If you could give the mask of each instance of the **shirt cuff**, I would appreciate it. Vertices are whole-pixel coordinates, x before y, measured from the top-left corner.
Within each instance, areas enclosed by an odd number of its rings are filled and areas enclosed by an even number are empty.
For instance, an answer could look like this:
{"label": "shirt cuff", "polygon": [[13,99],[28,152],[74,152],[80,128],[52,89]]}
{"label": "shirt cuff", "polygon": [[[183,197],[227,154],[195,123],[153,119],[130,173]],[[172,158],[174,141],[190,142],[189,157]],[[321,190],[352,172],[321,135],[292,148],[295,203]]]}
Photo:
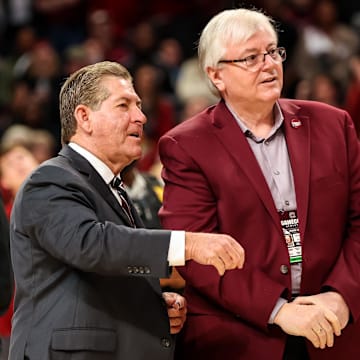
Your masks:
{"label": "shirt cuff", "polygon": [[283,305],[288,302],[287,300],[283,298],[279,298],[271,314],[268,322],[269,324],[273,324],[274,323],[274,319],[277,314]]}
{"label": "shirt cuff", "polygon": [[172,231],[171,234],[168,255],[168,261],[170,266],[180,266],[185,265],[185,231]]}

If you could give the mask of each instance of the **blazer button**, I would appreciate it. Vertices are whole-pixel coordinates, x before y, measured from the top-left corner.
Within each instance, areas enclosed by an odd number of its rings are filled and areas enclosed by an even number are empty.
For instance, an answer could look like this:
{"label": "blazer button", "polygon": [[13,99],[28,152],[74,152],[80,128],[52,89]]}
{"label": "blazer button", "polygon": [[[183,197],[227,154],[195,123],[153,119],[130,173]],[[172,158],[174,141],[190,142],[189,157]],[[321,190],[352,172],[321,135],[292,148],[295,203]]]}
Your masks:
{"label": "blazer button", "polygon": [[133,273],[133,267],[132,266],[128,266],[128,272],[129,274]]}
{"label": "blazer button", "polygon": [[283,265],[280,266],[280,272],[285,275],[288,274],[289,271],[288,266],[283,264]]}
{"label": "blazer button", "polygon": [[151,272],[150,268],[149,267],[145,267],[144,270],[145,270],[145,274],[150,274]]}
{"label": "blazer button", "polygon": [[164,338],[161,339],[161,343],[163,347],[168,348],[171,346],[171,342],[170,339],[164,337]]}

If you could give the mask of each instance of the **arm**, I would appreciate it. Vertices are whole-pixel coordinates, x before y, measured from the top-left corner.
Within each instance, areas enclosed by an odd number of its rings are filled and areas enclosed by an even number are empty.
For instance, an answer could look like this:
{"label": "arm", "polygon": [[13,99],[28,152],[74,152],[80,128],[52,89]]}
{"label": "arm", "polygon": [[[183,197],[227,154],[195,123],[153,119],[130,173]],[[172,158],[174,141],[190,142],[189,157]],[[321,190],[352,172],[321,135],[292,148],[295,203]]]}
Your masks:
{"label": "arm", "polygon": [[330,274],[324,282],[323,287],[323,291],[329,291],[328,293],[320,294],[314,299],[312,296],[311,301],[326,303],[329,308],[336,313],[341,321],[342,327],[346,325],[351,315],[354,321],[358,319],[360,315],[360,304],[358,300],[358,295],[360,292],[360,284],[358,280],[360,269],[360,149],[354,126],[350,118],[346,113],[344,129],[346,139],[348,160],[349,176],[349,197],[347,217],[345,236],[343,241],[342,250]]}
{"label": "arm", "polygon": [[[21,245],[17,240],[25,236],[30,239],[24,243],[37,250],[33,253],[40,258],[50,255],[55,263],[65,263],[80,270],[105,275],[124,275],[160,277],[165,277],[169,275],[167,256],[170,238],[170,231],[160,230],[133,229],[121,224],[121,219],[102,197],[77,176],[62,168],[54,166],[45,166],[38,169],[29,180],[24,188],[18,195],[13,208],[12,221],[12,246],[17,254],[16,248],[17,244]],[[144,274],[140,272],[139,266],[143,266]],[[131,272],[136,266],[139,272]]]}
{"label": "arm", "polygon": [[[119,218],[102,196],[93,191],[81,178],[73,175],[61,168],[53,166],[44,166],[35,172],[15,204],[14,224],[18,222],[22,225],[13,228],[20,234],[25,234],[44,250],[60,261],[87,272],[93,272],[106,275],[118,275],[122,274],[139,276],[164,277],[169,276],[168,254],[171,232],[166,230],[151,230],[140,228],[130,228],[119,223]],[[244,258],[243,250],[237,242],[229,236],[224,235],[185,233],[185,260],[193,259],[199,263],[214,266],[221,275],[228,269],[242,267]],[[206,251],[201,251],[205,247]]]}

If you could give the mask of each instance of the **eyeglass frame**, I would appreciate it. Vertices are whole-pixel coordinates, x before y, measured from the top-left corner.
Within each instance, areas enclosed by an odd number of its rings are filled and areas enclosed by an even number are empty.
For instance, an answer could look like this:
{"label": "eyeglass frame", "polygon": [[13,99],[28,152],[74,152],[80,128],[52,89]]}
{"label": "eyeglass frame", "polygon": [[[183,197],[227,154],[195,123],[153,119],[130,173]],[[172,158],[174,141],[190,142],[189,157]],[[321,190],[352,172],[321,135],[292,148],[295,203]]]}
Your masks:
{"label": "eyeglass frame", "polygon": [[255,71],[259,70],[256,68],[252,70],[251,66],[248,65],[247,62],[250,58],[255,58],[252,60],[254,60],[260,56],[263,55],[263,61],[255,64],[252,66],[256,66],[258,64],[264,63],[266,55],[269,55],[272,60],[276,62],[277,62],[277,59],[273,58],[272,53],[274,56],[275,52],[279,58],[280,62],[284,62],[286,59],[286,51],[285,47],[277,47],[275,48],[270,50],[264,53],[261,53],[250,55],[240,59],[233,59],[229,60],[225,59],[221,60],[218,61],[218,64],[222,63],[229,64],[236,64],[238,63],[243,64],[242,68],[246,70],[254,71]]}

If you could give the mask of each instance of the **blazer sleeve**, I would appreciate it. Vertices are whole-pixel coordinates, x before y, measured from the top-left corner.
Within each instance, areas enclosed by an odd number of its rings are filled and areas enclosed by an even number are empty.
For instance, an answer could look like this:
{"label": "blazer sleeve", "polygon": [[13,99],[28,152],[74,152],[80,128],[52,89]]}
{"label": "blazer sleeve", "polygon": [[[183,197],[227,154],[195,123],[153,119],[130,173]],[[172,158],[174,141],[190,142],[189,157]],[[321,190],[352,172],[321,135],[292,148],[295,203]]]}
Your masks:
{"label": "blazer sleeve", "polygon": [[347,165],[349,169],[349,186],[348,215],[342,249],[337,261],[328,277],[324,283],[324,288],[329,287],[336,290],[341,293],[350,309],[353,319],[359,319],[360,315],[360,303],[359,301],[360,287],[359,275],[360,271],[360,145],[351,119],[346,113],[344,131],[347,147],[347,156],[348,158]]}
{"label": "blazer sleeve", "polygon": [[10,260],[9,247],[9,228],[8,223],[2,201],[0,198],[0,314],[4,313],[7,309],[10,303],[12,294],[12,276]]}
{"label": "blazer sleeve", "polygon": [[[67,264],[82,271],[95,273],[107,276],[128,275],[151,277],[169,277],[169,266],[167,258],[170,236],[170,231],[162,230],[134,229],[122,224],[120,216],[116,213],[100,194],[95,191],[86,181],[63,168],[56,166],[43,166],[34,172],[17,196],[13,208],[11,219],[11,246],[14,263],[23,251],[32,251],[34,257],[32,262],[41,261],[50,254],[55,261]],[[24,246],[33,247],[24,250]],[[133,273],[134,268],[140,270]]]}

